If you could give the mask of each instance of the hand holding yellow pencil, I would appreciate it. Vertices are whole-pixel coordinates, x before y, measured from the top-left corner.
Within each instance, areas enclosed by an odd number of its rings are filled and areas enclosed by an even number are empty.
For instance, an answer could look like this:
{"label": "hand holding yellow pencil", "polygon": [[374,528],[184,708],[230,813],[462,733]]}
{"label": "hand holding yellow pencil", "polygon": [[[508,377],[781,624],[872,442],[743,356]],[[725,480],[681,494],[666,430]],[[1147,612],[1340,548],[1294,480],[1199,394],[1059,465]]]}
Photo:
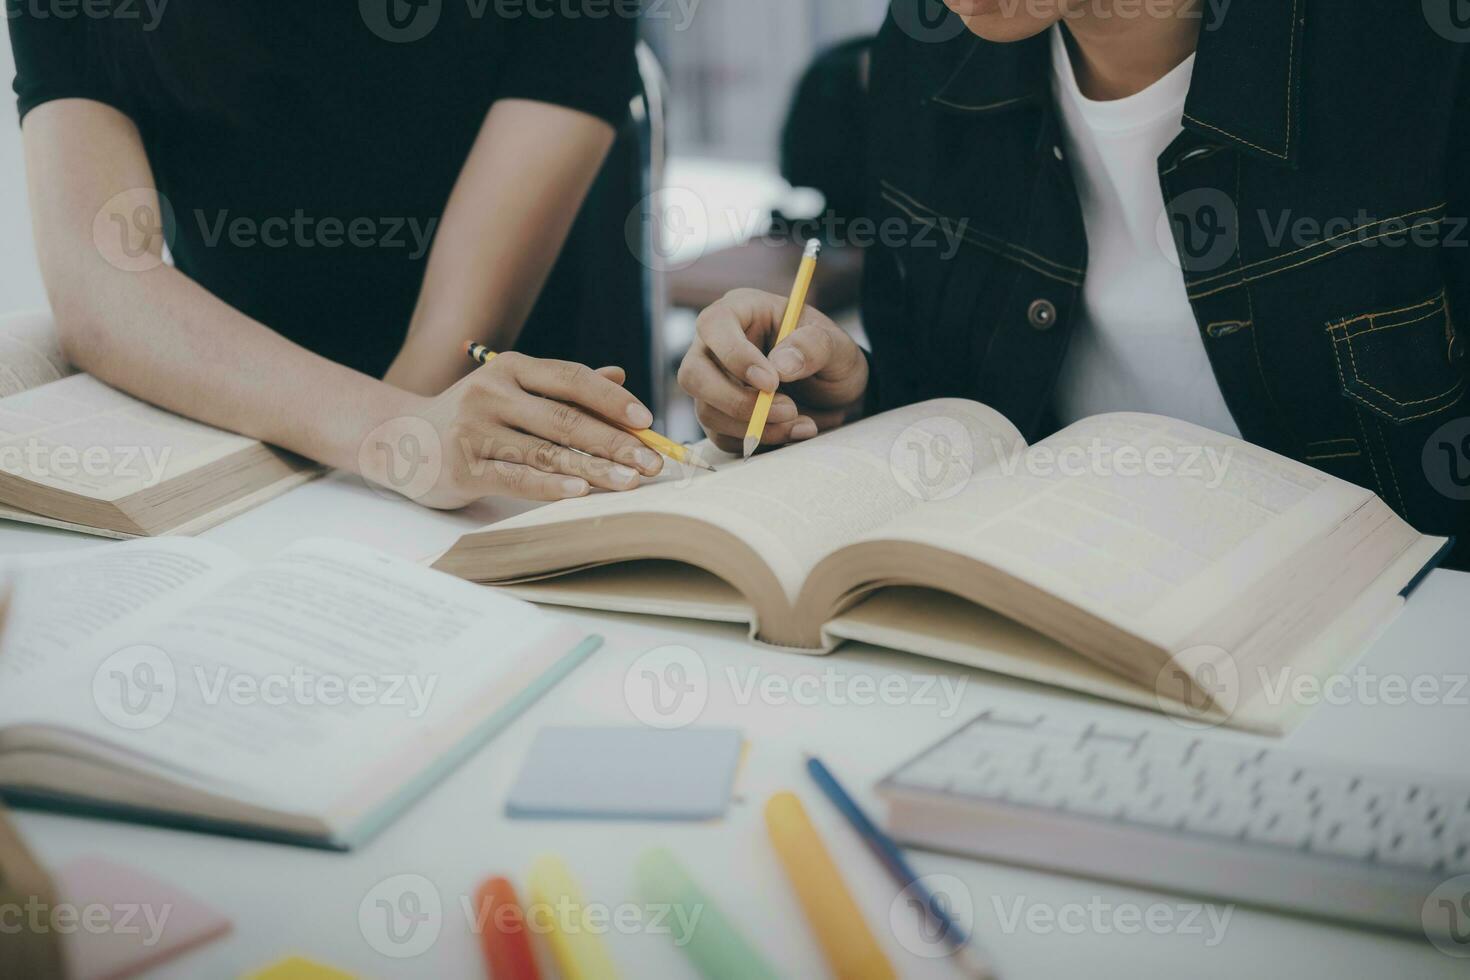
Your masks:
{"label": "hand holding yellow pencil", "polygon": [[[794,286],[774,346],[786,340],[796,328],[800,320],[815,272],[817,260],[821,250],[821,244],[816,238],[807,242]],[[773,391],[760,391],[743,442],[743,457],[749,458],[760,444],[775,395]]]}

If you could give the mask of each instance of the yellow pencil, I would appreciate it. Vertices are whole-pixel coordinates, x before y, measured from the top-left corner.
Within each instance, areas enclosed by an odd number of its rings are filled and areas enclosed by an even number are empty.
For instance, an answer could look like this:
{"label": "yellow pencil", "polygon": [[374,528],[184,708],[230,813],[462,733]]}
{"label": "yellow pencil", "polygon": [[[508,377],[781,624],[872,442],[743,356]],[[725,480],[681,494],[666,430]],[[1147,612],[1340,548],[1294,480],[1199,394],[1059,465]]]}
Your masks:
{"label": "yellow pencil", "polygon": [[867,924],[798,798],[790,792],[781,792],[771,797],[764,808],[768,833],[834,975],[842,980],[896,980],[896,973]]}
{"label": "yellow pencil", "polygon": [[[716,469],[702,458],[697,452],[650,429],[640,430],[629,429],[625,426],[609,422],[628,432],[649,448],[680,463],[689,465],[712,472]],[[480,364],[487,364],[497,356],[495,352],[481,344],[467,341],[464,346],[465,353]]]}
{"label": "yellow pencil", "polygon": [[[799,323],[815,272],[817,259],[821,250],[821,242],[813,238],[807,242],[795,282],[774,347],[789,337]],[[748,459],[760,445],[774,397],[774,392],[761,392],[758,396],[743,444],[743,456]]]}
{"label": "yellow pencil", "polygon": [[585,902],[579,887],[562,859],[553,855],[543,855],[532,866],[528,880],[531,905],[527,917],[533,927],[540,928],[549,921],[548,942],[563,980],[618,980],[619,973],[598,932],[602,929],[595,921],[588,922]]}

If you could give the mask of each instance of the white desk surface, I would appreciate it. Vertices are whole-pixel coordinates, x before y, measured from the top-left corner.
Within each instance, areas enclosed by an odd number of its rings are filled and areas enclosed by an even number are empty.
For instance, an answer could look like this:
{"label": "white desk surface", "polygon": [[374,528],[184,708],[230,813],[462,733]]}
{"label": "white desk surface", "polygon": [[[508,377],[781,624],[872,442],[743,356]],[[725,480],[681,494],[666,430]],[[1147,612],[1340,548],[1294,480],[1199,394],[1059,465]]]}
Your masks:
{"label": "white desk surface", "polygon": [[[951,965],[908,953],[887,924],[895,889],[851,830],[811,784],[802,767],[802,750],[819,752],[863,801],[876,809],[870,788],[882,774],[986,705],[1044,702],[1052,712],[1115,712],[1123,709],[956,667],[869,649],[849,649],[822,660],[754,649],[738,628],[571,613],[608,640],[599,653],[367,847],[346,855],[22,811],[18,826],[52,867],[84,853],[100,853],[148,869],[206,898],[234,919],[234,932],[157,970],[167,978],[228,977],[296,952],[369,977],[482,977],[484,969],[462,905],[480,881],[492,873],[506,873],[522,888],[532,857],[547,850],[563,853],[590,901],[610,908],[632,902],[632,862],[645,847],[665,844],[682,859],[731,918],[791,977],[822,977],[825,968],[765,835],[760,805],[774,791],[790,788],[802,797],[902,976],[958,977]],[[913,861],[921,872],[960,878],[975,904],[978,934],[1006,978],[1119,977],[1465,977],[1470,961],[1452,959],[1421,943],[1236,907],[1219,937],[1207,917],[1157,935],[1126,917],[1162,903],[1182,924],[1192,899],[916,851]],[[705,824],[508,821],[502,813],[506,791],[535,732],[549,724],[638,724],[624,694],[625,677],[642,652],[667,644],[687,644],[707,667],[707,699],[699,724],[739,726],[752,744],[737,790],[743,798],[722,821]],[[303,536],[346,536],[416,560],[449,545],[458,533],[508,511],[482,504],[473,513],[441,514],[380,496],[341,474],[310,484],[208,533],[208,537],[260,558]],[[1340,758],[1463,775],[1470,719],[1461,690],[1454,705],[1321,704],[1287,741],[1295,746]],[[1362,665],[1374,674],[1454,678],[1467,672],[1465,607],[1470,601],[1470,574],[1435,572]],[[431,882],[443,903],[436,941],[415,958],[393,958],[375,951],[359,922],[359,906],[376,885],[397,875],[419,875]],[[744,696],[749,679],[832,688],[830,677],[926,675],[964,683],[961,707],[947,717],[942,704],[767,703]],[[646,931],[609,933],[612,955],[628,978],[694,977],[669,935]],[[0,553],[83,547],[98,539],[0,523]],[[1129,711],[1151,724],[1171,723]]]}

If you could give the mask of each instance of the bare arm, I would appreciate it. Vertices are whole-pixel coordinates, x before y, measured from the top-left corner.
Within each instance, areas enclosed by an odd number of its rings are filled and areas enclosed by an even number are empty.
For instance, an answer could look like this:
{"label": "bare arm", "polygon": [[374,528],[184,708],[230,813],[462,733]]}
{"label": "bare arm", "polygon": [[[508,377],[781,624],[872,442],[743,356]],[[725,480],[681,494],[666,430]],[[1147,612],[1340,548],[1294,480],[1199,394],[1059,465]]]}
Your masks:
{"label": "bare arm", "polygon": [[[647,410],[616,384],[577,366],[525,358],[500,358],[434,399],[416,395],[319,357],[221,301],[180,272],[156,259],[163,244],[155,229],[158,199],[142,142],[132,121],[112,108],[84,99],[63,99],[41,105],[25,116],[23,131],[31,205],[42,272],[65,352],[75,365],[125,391],[183,415],[254,437],[383,483],[406,462],[363,447],[421,446],[395,437],[430,427],[440,449],[432,481],[416,486],[412,496],[427,505],[451,507],[494,493],[553,499],[586,493],[590,485],[623,490],[662,466],[636,440],[595,417],[623,419],[638,427],[652,422]],[[593,455],[570,454],[568,446]]]}
{"label": "bare arm", "polygon": [[386,381],[419,394],[436,394],[467,374],[473,364],[461,355],[461,342],[474,339],[500,351],[512,348],[564,243],[580,207],[615,137],[611,125],[593,116],[551,104],[511,99],[496,102],[490,110],[452,193],[437,232],[406,343],[386,375]]}

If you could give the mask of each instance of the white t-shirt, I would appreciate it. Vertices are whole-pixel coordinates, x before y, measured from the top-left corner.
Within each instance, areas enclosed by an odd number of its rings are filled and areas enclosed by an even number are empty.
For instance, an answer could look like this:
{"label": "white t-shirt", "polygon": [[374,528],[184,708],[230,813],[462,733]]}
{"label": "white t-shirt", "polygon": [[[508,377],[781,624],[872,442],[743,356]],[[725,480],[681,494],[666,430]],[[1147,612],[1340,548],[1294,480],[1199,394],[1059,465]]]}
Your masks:
{"label": "white t-shirt", "polygon": [[1052,29],[1054,83],[1086,229],[1090,260],[1083,290],[1083,309],[1060,376],[1055,405],[1062,424],[1109,411],[1141,411],[1174,417],[1231,435],[1239,435],[1208,361],[1164,216],[1164,202],[1158,174],[1158,158],[1182,130],[1182,114],[1194,67],[1194,55],[1144,91],[1120,100],[1096,102],[1081,94],[1060,25]]}

